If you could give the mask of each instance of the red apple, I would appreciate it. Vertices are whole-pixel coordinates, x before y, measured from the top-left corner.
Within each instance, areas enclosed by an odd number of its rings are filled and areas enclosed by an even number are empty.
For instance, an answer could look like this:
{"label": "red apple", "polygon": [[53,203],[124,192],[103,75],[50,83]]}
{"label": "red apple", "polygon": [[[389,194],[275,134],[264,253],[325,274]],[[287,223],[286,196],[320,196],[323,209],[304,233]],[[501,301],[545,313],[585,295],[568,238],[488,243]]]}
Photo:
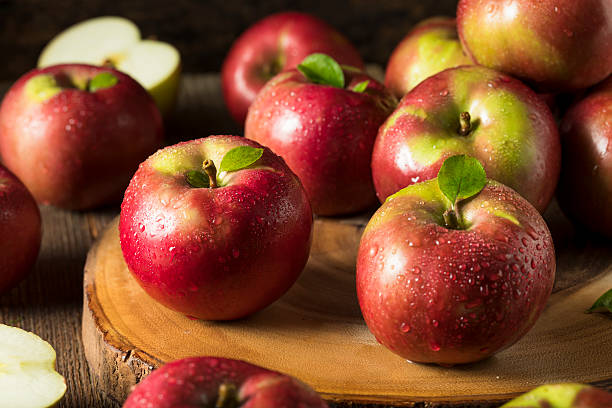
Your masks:
{"label": "red apple", "polygon": [[563,151],[563,163],[558,192],[559,203],[564,212],[572,219],[605,236],[612,237],[612,157],[612,76],[609,79],[595,88],[583,99],[574,104],[565,115],[560,126]]}
{"label": "red apple", "polygon": [[32,196],[26,188],[14,175],[0,164],[0,238],[2,243],[0,247],[0,295],[21,281],[27,275],[37,258],[41,241],[41,219],[38,207]]}
{"label": "red apple", "polygon": [[206,407],[229,408],[233,407],[250,408],[325,408],[329,407],[310,387],[292,377],[238,360],[212,357],[192,357],[171,362],[154,371],[140,383],[136,387],[125,402],[122,408],[140,408],[144,407],[167,408],[191,408]]}
{"label": "red apple", "polygon": [[373,216],[366,227],[360,243],[357,262],[357,294],[365,322],[379,342],[401,357],[413,361],[448,365],[472,362],[483,359],[515,343],[532,327],[543,309],[552,289],[555,272],[555,257],[552,239],[546,224],[536,209],[516,192],[500,183],[489,180],[480,193],[455,205],[455,225],[447,220],[453,205],[441,191],[437,178],[409,186],[389,198]]}
{"label": "red apple", "polygon": [[606,0],[460,0],[457,9],[457,22],[460,38],[465,50],[479,64],[516,76],[536,85],[539,90],[556,92],[584,88],[599,82],[612,73],[612,1]]}
{"label": "red apple", "polygon": [[71,209],[84,209],[119,200],[138,164],[159,147],[163,138],[161,116],[149,94],[136,82],[126,75],[112,69],[85,65],[69,64],[33,70],[20,78],[7,93],[0,108],[0,153],[5,165],[19,177],[29,189],[37,201]]}
{"label": "red apple", "polygon": [[400,99],[404,95],[425,79],[446,69],[463,65],[472,65],[471,59],[463,52],[458,36],[455,19],[447,17],[433,17],[423,21],[416,26],[406,35],[393,52],[388,63],[385,75],[385,86]]}
{"label": "red apple", "polygon": [[[364,210],[374,205],[376,199],[370,168],[373,144],[379,127],[395,106],[396,100],[382,85],[362,72],[337,66],[337,74],[343,78],[341,86],[328,83],[316,83],[297,69],[286,71],[273,78],[260,93],[250,109],[245,126],[245,136],[268,147],[281,156],[298,176],[306,189],[315,213],[321,215],[335,215],[352,213]],[[357,86],[365,86],[362,91]]]}
{"label": "red apple", "polygon": [[258,93],[268,80],[281,71],[294,68],[307,56],[313,53],[325,53],[336,59],[339,63],[360,68],[364,67],[363,61],[354,46],[341,34],[326,23],[311,15],[297,12],[285,12],[271,15],[257,22],[241,35],[232,46],[223,64],[221,74],[224,99],[234,119],[240,124],[244,123],[248,109]]}
{"label": "red apple", "polygon": [[560,146],[558,132],[552,114],[541,98],[521,82],[501,73],[480,66],[465,66],[446,70],[425,80],[404,97],[395,111],[380,128],[373,151],[372,162],[373,177],[378,197],[382,201],[405,186],[435,177],[445,158],[458,154],[468,154],[477,158],[483,163],[488,176],[516,190],[539,210],[543,212],[553,196],[558,178],[560,165]]}
{"label": "red apple", "polygon": [[[135,278],[148,294],[165,306],[192,317],[209,320],[227,320],[241,318],[264,308],[285,293],[299,276],[308,258],[311,240],[312,212],[305,192],[298,179],[280,158],[252,141],[236,136],[212,136],[182,143],[160,150],[141,164],[125,193],[119,224],[121,246],[126,263]],[[246,167],[230,171],[226,164],[226,158],[246,150],[247,158],[256,151],[263,155]],[[202,172],[204,162],[207,175]]]}
{"label": "red apple", "polygon": [[561,384],[549,384],[540,386],[512,400],[505,404],[499,408],[603,408],[612,407],[612,393],[606,391],[606,390],[583,384],[569,383],[563,383]]}

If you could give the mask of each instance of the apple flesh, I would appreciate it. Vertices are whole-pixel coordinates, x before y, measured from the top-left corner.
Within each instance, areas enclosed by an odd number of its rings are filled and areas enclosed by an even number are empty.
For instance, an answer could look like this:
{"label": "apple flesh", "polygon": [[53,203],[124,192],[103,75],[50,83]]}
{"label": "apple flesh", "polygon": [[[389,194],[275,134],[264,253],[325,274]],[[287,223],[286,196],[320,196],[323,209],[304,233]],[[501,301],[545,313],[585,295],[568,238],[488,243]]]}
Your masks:
{"label": "apple flesh", "polygon": [[[476,158],[483,164],[488,176],[516,190],[541,212],[545,210],[553,196],[559,175],[561,154],[558,131],[551,112],[541,98],[519,81],[498,72],[479,66],[464,66],[446,70],[425,80],[403,98],[394,112],[379,129],[372,155],[372,172],[378,198],[382,202],[389,196],[408,185],[434,178],[446,158],[459,154],[467,154]],[[464,112],[468,114],[467,120],[461,120]]]}
{"label": "apple flesh", "polygon": [[457,9],[457,22],[460,38],[465,50],[477,63],[521,78],[534,85],[541,91],[568,91],[584,88],[599,82],[612,73],[612,2],[604,0],[460,0]]}
{"label": "apple flesh", "polygon": [[[120,200],[124,190],[139,163],[161,145],[163,136],[162,119],[152,99],[140,85],[128,76],[112,69],[83,65],[59,65],[47,68],[34,70],[24,75],[10,88],[0,107],[0,151],[4,164],[20,178],[39,202],[69,209],[85,209]],[[109,78],[108,86],[98,89],[89,88],[96,78]]]}
{"label": "apple flesh", "polygon": [[503,405],[501,408],[603,408],[612,406],[612,393],[590,386],[582,384],[567,383],[565,384],[551,384],[538,387],[522,395]]}
{"label": "apple flesh", "polygon": [[0,404],[5,407],[17,408],[48,407],[52,406],[63,397],[66,390],[65,380],[55,369],[56,354],[51,345],[34,334],[15,327],[0,324],[0,394],[2,398]]}
{"label": "apple flesh", "polygon": [[173,408],[179,406],[183,408],[198,408],[203,407],[220,408],[240,407],[245,408],[327,408],[328,406],[310,387],[289,376],[241,361],[214,357],[192,357],[171,362],[156,370],[136,386],[124,404],[122,408],[138,408],[151,405],[157,408]]}
{"label": "apple flesh", "polygon": [[[355,213],[372,207],[376,202],[370,167],[374,141],[379,127],[394,108],[397,100],[379,83],[364,73],[344,68],[346,88],[340,88],[312,83],[300,72],[294,69],[282,73],[273,78],[260,93],[250,109],[245,126],[245,136],[268,147],[281,156],[300,179],[309,196],[314,212],[319,215],[335,215]],[[352,90],[357,84],[369,81],[366,90],[358,93]]]}
{"label": "apple flesh", "polygon": [[385,74],[385,86],[396,96],[400,98],[425,79],[446,69],[463,65],[471,65],[472,61],[463,51],[458,37],[455,19],[446,17],[434,17],[422,21],[406,35],[394,50],[389,60]]}
{"label": "apple flesh", "polygon": [[271,15],[257,22],[246,31],[235,41],[223,63],[221,74],[223,94],[226,104],[237,123],[244,124],[249,107],[266,82],[282,71],[294,68],[306,57],[313,53],[325,53],[340,63],[362,69],[364,65],[360,55],[348,39],[320,19],[305,13],[293,12],[284,12]]}
{"label": "apple flesh", "polygon": [[612,237],[612,170],[612,77],[587,94],[585,98],[577,102],[567,111],[560,125],[563,153],[563,164],[557,196],[562,210],[573,220],[584,226],[605,236]]}
{"label": "apple flesh", "polygon": [[38,207],[32,196],[25,186],[9,171],[0,164],[0,237],[4,237],[0,249],[0,295],[13,287],[23,279],[31,269],[37,258],[41,241],[41,219]]}
{"label": "apple flesh", "polygon": [[532,327],[543,310],[552,289],[555,273],[555,254],[550,232],[538,211],[515,191],[495,181],[490,181],[479,194],[461,203],[458,208],[464,224],[455,229],[448,229],[442,216],[450,208],[450,202],[440,191],[436,179],[408,186],[388,199],[368,222],[360,243],[357,261],[357,294],[365,322],[378,341],[393,352],[410,361],[448,365],[478,361],[508,347],[517,341]]}
{"label": "apple flesh", "polygon": [[150,296],[171,309],[192,317],[208,320],[230,320],[247,316],[269,305],[285,293],[297,279],[305,265],[309,255],[313,216],[306,194],[298,179],[280,158],[265,147],[263,155],[255,164],[239,171],[219,173],[219,186],[215,188],[194,188],[186,180],[187,172],[201,170],[205,160],[211,160],[217,168],[228,151],[241,146],[262,147],[254,142],[238,136],[212,136],[187,142],[160,150],[142,163],[127,188],[122,206],[119,225],[121,246],[126,263],[136,280]]}
{"label": "apple flesh", "polygon": [[64,30],[45,46],[38,60],[38,67],[42,68],[59,64],[77,63],[95,65],[109,65],[129,75],[143,86],[152,96],[161,112],[166,115],[171,111],[175,103],[179,84],[181,68],[180,53],[171,45],[163,42],[141,38],[141,34],[137,26],[126,18],[106,16],[86,20]]}

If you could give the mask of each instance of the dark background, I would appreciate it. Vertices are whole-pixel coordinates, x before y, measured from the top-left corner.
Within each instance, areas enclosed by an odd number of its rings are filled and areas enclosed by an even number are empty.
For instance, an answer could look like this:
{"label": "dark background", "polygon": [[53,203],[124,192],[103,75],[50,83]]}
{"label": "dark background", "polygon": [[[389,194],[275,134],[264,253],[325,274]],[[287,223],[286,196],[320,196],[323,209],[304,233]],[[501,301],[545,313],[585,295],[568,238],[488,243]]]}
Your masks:
{"label": "dark background", "polygon": [[413,25],[426,17],[437,15],[455,15],[457,0],[349,0],[345,1],[279,0],[248,1],[242,0],[147,0],[0,0],[0,81],[13,81],[27,71],[35,67],[38,56],[46,43],[62,30],[82,20],[103,15],[119,15],[133,20],[140,28],[143,36],[156,35],[160,40],[172,43],[181,53],[185,72],[204,72],[219,71],[224,57],[234,39],[252,23],[269,14],[280,11],[295,10],[310,12],[325,20],[347,36],[358,48],[366,62],[374,62],[384,65],[394,47]]}

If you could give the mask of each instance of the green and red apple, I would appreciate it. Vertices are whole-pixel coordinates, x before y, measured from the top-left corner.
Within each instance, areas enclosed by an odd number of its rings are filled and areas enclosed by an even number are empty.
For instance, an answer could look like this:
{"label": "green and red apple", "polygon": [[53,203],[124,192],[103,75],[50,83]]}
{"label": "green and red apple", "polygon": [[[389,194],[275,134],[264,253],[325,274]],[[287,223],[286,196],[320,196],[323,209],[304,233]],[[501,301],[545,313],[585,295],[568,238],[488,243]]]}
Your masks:
{"label": "green and red apple", "polygon": [[380,128],[373,150],[372,171],[378,197],[382,203],[388,196],[411,184],[434,178],[446,158],[459,154],[467,154],[477,158],[485,167],[488,177],[511,187],[524,197],[541,212],[545,210],[554,193],[560,170],[561,151],[557,127],[549,109],[540,97],[519,81],[499,72],[478,66],[464,66],[446,70],[425,80],[404,97],[397,108]]}
{"label": "green and red apple", "polygon": [[41,216],[37,205],[34,199],[23,183],[2,165],[0,165],[0,295],[24,279],[31,269],[37,258],[41,242]]}
{"label": "green and red apple", "polygon": [[400,98],[425,79],[446,69],[463,65],[471,65],[472,61],[464,52],[458,37],[455,19],[447,17],[432,17],[421,22],[410,31],[395,48],[389,60],[385,74],[385,85],[396,97]]}
{"label": "green and red apple", "polygon": [[546,224],[538,211],[514,190],[498,182],[486,178],[483,167],[476,159],[463,156],[454,156],[446,160],[437,178],[408,186],[387,199],[367,224],[359,246],[356,277],[359,303],[367,326],[380,343],[403,358],[416,362],[449,365],[474,362],[485,358],[514,344],[532,327],[543,310],[552,289],[555,273],[555,256],[552,238]]}
{"label": "green and red apple", "polygon": [[171,362],[154,371],[136,386],[124,404],[122,408],[139,408],[144,407],[167,408],[213,407],[218,408],[232,408],[236,407],[247,408],[327,408],[328,406],[315,391],[305,384],[290,376],[241,361],[215,357],[192,357]]}
{"label": "green and red apple", "polygon": [[612,393],[606,391],[589,385],[570,383],[564,384],[552,384],[540,386],[518,397],[503,405],[501,408],[605,408],[612,407]]}
{"label": "green and red apple", "polygon": [[331,58],[323,54],[313,54],[305,59],[297,69],[288,70],[271,79],[259,94],[249,110],[245,127],[245,136],[266,146],[282,157],[300,179],[310,199],[314,212],[319,215],[339,215],[363,211],[375,205],[376,198],[370,169],[373,145],[379,127],[395,107],[396,99],[378,82],[361,71],[341,66]]}
{"label": "green and red apple", "polygon": [[241,318],[261,310],[282,296],[298,278],[309,256],[313,217],[311,208],[303,187],[281,158],[253,141],[237,136],[211,136],[182,143],[160,150],[143,162],[131,181],[122,203],[119,227],[121,247],[127,266],[137,281],[150,296],[167,307],[191,317],[207,320],[228,320]]}
{"label": "green and red apple", "polygon": [[128,76],[110,68],[73,64],[33,70],[23,76],[9,89],[0,107],[0,152],[4,165],[17,175],[39,202],[70,209],[85,209],[120,200],[131,177],[141,162],[162,144],[163,133],[161,116],[152,98],[138,83]]}
{"label": "green and red apple", "polygon": [[38,60],[38,67],[42,68],[59,64],[70,64],[74,63],[113,67],[129,75],[143,86],[152,96],[161,112],[166,115],[171,111],[175,103],[180,79],[181,67],[180,55],[176,48],[167,43],[150,39],[143,39],[137,26],[129,20],[121,17],[107,16],[86,20],[70,27],[60,33],[45,46]]}
{"label": "green and red apple", "polygon": [[56,354],[51,345],[36,335],[18,328],[0,324],[0,406],[14,408],[42,408],[54,406],[63,396],[66,390],[66,384],[64,379],[55,369]]}
{"label": "green and red apple", "polygon": [[590,91],[583,99],[573,104],[562,119],[560,130],[562,145],[562,169],[557,196],[562,210],[573,220],[605,236],[612,237],[612,167],[612,76],[610,78]]}
{"label": "green and red apple", "polygon": [[283,12],[271,15],[257,22],[248,29],[235,41],[223,63],[221,74],[224,99],[229,110],[237,123],[242,125],[246,119],[248,108],[267,81],[282,71],[295,68],[304,58],[313,53],[324,53],[336,59],[339,63],[362,69],[364,65],[359,53],[347,38],[323,21],[309,14],[298,12]]}
{"label": "green and red apple", "polygon": [[459,35],[465,50],[475,62],[520,78],[536,86],[539,91],[552,92],[577,90],[600,82],[612,73],[612,1],[606,0],[460,0],[457,9],[457,22]]}

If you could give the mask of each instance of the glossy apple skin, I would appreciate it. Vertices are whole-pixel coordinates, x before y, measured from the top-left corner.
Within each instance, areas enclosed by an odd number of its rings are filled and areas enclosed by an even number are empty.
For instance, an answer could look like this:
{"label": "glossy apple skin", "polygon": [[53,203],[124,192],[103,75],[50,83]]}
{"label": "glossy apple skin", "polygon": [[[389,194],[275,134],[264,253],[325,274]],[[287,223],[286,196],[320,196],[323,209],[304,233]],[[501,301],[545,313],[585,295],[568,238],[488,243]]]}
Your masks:
{"label": "glossy apple skin", "polygon": [[394,50],[389,60],[385,74],[385,86],[399,99],[425,79],[446,69],[463,65],[471,65],[472,61],[463,51],[458,36],[454,18],[444,17],[433,17],[423,21],[413,28],[402,40]]}
{"label": "glossy apple skin", "polygon": [[465,51],[479,64],[502,71],[525,80],[534,85],[541,91],[566,91],[584,88],[599,82],[612,73],[612,2],[606,0],[460,0],[457,9],[457,19],[458,31]]}
{"label": "glossy apple skin", "polygon": [[[38,202],[69,209],[84,209],[119,201],[138,164],[159,147],[163,140],[162,118],[150,95],[135,81],[128,76],[112,69],[76,64],[68,64],[33,70],[21,77],[8,91],[0,108],[0,152],[4,164],[22,180]],[[102,72],[110,72],[119,79],[113,87],[92,92],[68,87],[46,101],[40,102],[33,100],[26,91],[29,80],[43,74],[53,75],[59,82],[65,82],[67,78],[75,78],[82,81],[92,78]]]}
{"label": "glossy apple skin", "polygon": [[582,384],[567,383],[561,384],[549,384],[540,386],[504,404],[501,408],[603,408],[612,406],[612,393],[605,391],[605,390]]}
{"label": "glossy apple skin", "polygon": [[23,279],[31,269],[37,258],[41,241],[41,219],[38,207],[31,194],[18,178],[0,164],[0,295],[13,287]]}
{"label": "glossy apple skin", "polygon": [[585,98],[574,104],[566,113],[561,123],[560,130],[563,149],[563,164],[557,196],[562,209],[571,219],[604,236],[612,237],[612,157],[612,77],[589,92]]}
{"label": "glossy apple skin", "polygon": [[150,406],[157,408],[196,408],[215,406],[219,393],[219,387],[223,385],[235,386],[237,392],[236,399],[232,400],[237,404],[224,406],[239,406],[243,408],[325,408],[329,407],[314,390],[290,376],[241,361],[214,357],[192,357],[171,362],[154,371],[140,383],[136,387],[125,402],[122,408],[140,408]]}
{"label": "glossy apple skin", "polygon": [[[465,66],[446,70],[425,80],[403,98],[394,112],[380,128],[373,150],[372,163],[372,173],[378,197],[381,201],[405,186],[436,177],[444,159],[457,154],[467,154],[480,160],[488,176],[514,189],[534,205],[540,212],[544,211],[553,196],[559,175],[561,154],[558,131],[550,110],[539,96],[519,81],[498,72],[479,66]],[[465,111],[471,115],[472,131],[465,137],[458,133],[460,113]]]}
{"label": "glossy apple skin", "polygon": [[285,293],[297,279],[306,263],[310,248],[313,216],[306,194],[298,179],[280,158],[267,149],[254,166],[220,176],[225,186],[216,188],[193,188],[186,182],[185,173],[190,170],[200,170],[205,159],[211,159],[218,168],[225,153],[235,147],[246,145],[260,147],[257,143],[237,136],[212,136],[182,143],[160,150],[142,163],[127,188],[122,206],[119,225],[121,246],[125,260],[132,274],[149,295],[164,305],[188,316],[206,320],[230,320],[247,316],[269,305]]}
{"label": "glossy apple skin", "polygon": [[461,216],[469,227],[455,230],[443,226],[442,214],[451,204],[438,189],[437,178],[407,187],[384,203],[368,223],[361,239],[357,261],[357,294],[365,322],[379,342],[401,357],[416,362],[450,365],[478,361],[512,345],[531,328],[542,311],[551,292],[555,274],[555,256],[552,238],[544,221],[536,209],[512,189],[491,180],[478,195],[459,204]]}
{"label": "glossy apple skin", "polygon": [[[301,180],[309,196],[314,212],[319,215],[336,215],[353,213],[370,208],[376,201],[370,168],[373,144],[379,127],[395,107],[396,99],[379,83],[364,73],[345,70],[346,84],[345,89],[310,83],[298,70],[290,70],[274,77],[260,93],[249,111],[245,127],[245,136],[266,146],[282,157]],[[351,91],[353,86],[365,80],[369,81],[366,91],[361,93]]]}
{"label": "glossy apple skin", "polygon": [[329,55],[339,63],[360,68],[364,67],[361,57],[349,40],[323,21],[309,14],[297,12],[284,12],[271,15],[257,22],[238,37],[224,60],[221,72],[223,94],[226,104],[237,123],[244,124],[249,107],[258,93],[268,80],[281,71],[294,68],[307,56],[313,53],[323,53]]}

